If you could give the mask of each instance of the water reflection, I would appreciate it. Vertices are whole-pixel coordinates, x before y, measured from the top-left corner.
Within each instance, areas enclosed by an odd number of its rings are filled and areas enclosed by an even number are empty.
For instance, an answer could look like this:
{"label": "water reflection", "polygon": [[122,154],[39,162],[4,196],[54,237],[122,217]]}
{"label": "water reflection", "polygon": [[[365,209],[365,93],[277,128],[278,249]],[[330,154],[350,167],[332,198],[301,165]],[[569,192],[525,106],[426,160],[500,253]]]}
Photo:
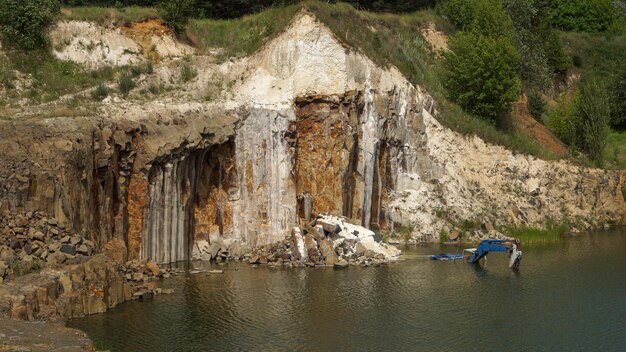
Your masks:
{"label": "water reflection", "polygon": [[622,229],[611,232],[573,238],[551,246],[524,246],[524,261],[519,272],[509,270],[507,254],[490,254],[487,265],[475,266],[460,262],[437,262],[426,259],[425,255],[443,251],[437,247],[405,249],[405,260],[387,267],[369,268],[352,267],[344,270],[325,268],[308,269],[256,268],[236,263],[223,266],[224,275],[188,275],[167,280],[163,285],[175,288],[176,294],[159,296],[152,302],[125,304],[105,314],[72,321],[69,325],[86,330],[99,348],[114,351],[200,351],[223,350],[293,351],[468,350],[546,351],[563,350],[623,350],[626,345],[626,307],[623,303],[626,285],[626,235]]}

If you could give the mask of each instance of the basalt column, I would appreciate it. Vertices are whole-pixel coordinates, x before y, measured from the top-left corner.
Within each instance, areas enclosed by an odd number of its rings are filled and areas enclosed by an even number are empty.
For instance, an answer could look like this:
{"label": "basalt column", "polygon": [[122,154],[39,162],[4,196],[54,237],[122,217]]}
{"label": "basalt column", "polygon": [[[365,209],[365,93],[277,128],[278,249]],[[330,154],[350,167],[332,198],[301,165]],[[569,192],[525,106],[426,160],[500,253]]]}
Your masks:
{"label": "basalt column", "polygon": [[153,166],[148,179],[148,196],[143,223],[143,233],[141,257],[151,259],[161,263],[168,263],[187,259],[189,254],[191,231],[193,224],[192,208],[191,200],[197,179],[197,168],[203,157],[205,152],[196,152],[188,156],[170,160]]}
{"label": "basalt column", "polygon": [[141,258],[151,258],[160,263],[169,263],[188,259],[191,246],[195,240],[213,240],[228,236],[232,233],[233,207],[228,195],[236,186],[236,171],[233,153],[234,145],[231,141],[203,150],[198,150],[185,155],[177,156],[153,164],[148,177],[147,198],[143,211],[142,222]]}

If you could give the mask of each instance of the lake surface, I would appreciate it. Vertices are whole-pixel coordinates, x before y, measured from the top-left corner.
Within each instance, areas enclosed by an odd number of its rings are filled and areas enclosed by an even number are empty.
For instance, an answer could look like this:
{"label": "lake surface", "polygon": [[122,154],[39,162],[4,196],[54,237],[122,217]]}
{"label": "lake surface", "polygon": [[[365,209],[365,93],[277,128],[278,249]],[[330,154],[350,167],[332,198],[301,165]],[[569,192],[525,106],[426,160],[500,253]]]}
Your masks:
{"label": "lake surface", "polygon": [[404,260],[385,267],[352,267],[343,270],[253,267],[240,263],[225,265],[223,275],[186,275],[165,280],[162,286],[175,288],[175,294],[158,296],[150,302],[128,302],[106,313],[72,321],[67,325],[85,330],[99,350],[122,351],[470,351],[626,351],[626,229],[577,236],[551,246],[525,246],[520,272],[508,270],[506,254],[490,254],[485,265],[475,266],[462,262],[439,262],[426,259],[427,254],[458,251],[456,247],[402,247]]}

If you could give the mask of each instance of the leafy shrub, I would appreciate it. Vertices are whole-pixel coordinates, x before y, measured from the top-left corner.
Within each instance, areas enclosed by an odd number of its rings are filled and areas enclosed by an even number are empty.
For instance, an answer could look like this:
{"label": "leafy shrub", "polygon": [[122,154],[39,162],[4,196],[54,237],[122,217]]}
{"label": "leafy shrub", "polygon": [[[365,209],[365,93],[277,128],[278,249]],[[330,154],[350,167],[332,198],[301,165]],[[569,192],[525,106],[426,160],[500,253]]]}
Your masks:
{"label": "leafy shrub", "polygon": [[21,49],[31,50],[47,46],[48,40],[45,34],[45,29],[55,15],[60,12],[60,6],[58,0],[0,0],[0,30],[7,40],[10,43]]}
{"label": "leafy shrub", "polygon": [[576,143],[575,127],[574,124],[574,108],[573,99],[567,95],[563,95],[556,100],[557,103],[554,108],[550,109],[547,114],[546,126],[560,139],[565,143],[574,147]]}
{"label": "leafy shrub", "polygon": [[509,41],[503,38],[493,38],[472,32],[467,33],[461,32],[451,38],[449,45],[450,51],[444,54],[444,72],[443,83],[451,99],[455,101],[470,113],[492,120],[510,110],[511,103],[515,101],[519,95],[521,83],[517,71],[520,59],[519,55]]}
{"label": "leafy shrub", "polygon": [[539,92],[533,90],[528,96],[528,109],[531,115],[537,120],[541,122],[542,115],[546,112],[547,106],[547,102]]}
{"label": "leafy shrub", "polygon": [[101,100],[107,97],[109,93],[109,91],[108,87],[103,84],[99,84],[96,88],[92,93],[92,98],[95,100]]}
{"label": "leafy shrub", "polygon": [[160,17],[178,33],[182,33],[190,18],[195,15],[196,11],[195,4],[195,0],[163,0],[158,5]]}
{"label": "leafy shrub", "polygon": [[129,93],[135,86],[135,83],[131,75],[126,72],[123,72],[120,76],[118,80],[118,88],[120,92],[124,96],[126,97]]}
{"label": "leafy shrub", "polygon": [[609,126],[611,111],[608,94],[605,88],[600,84],[593,80],[582,83],[574,105],[574,114],[577,139],[577,146],[582,150],[588,153],[591,159],[597,162],[602,162],[603,154],[606,144],[609,131]]}
{"label": "leafy shrub", "polygon": [[185,63],[180,66],[180,70],[181,80],[182,82],[186,83],[190,81],[197,76],[197,70],[194,68]]}
{"label": "leafy shrub", "polygon": [[626,201],[626,186],[622,186],[621,190],[624,201]]}
{"label": "leafy shrub", "polygon": [[600,32],[605,31],[611,27],[616,17],[616,12],[611,0],[553,0],[548,2],[549,9],[548,12],[551,23],[558,28],[568,31],[591,32]]}

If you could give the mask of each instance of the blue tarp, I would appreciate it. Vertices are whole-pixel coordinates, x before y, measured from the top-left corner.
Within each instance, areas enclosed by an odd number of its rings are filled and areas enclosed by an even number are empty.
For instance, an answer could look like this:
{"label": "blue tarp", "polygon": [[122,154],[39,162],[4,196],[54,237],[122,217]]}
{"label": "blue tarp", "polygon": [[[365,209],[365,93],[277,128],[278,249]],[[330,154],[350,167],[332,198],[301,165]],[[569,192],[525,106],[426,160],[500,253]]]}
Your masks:
{"label": "blue tarp", "polygon": [[430,258],[432,260],[448,260],[463,259],[463,255],[461,254],[439,254],[435,255],[431,255]]}

